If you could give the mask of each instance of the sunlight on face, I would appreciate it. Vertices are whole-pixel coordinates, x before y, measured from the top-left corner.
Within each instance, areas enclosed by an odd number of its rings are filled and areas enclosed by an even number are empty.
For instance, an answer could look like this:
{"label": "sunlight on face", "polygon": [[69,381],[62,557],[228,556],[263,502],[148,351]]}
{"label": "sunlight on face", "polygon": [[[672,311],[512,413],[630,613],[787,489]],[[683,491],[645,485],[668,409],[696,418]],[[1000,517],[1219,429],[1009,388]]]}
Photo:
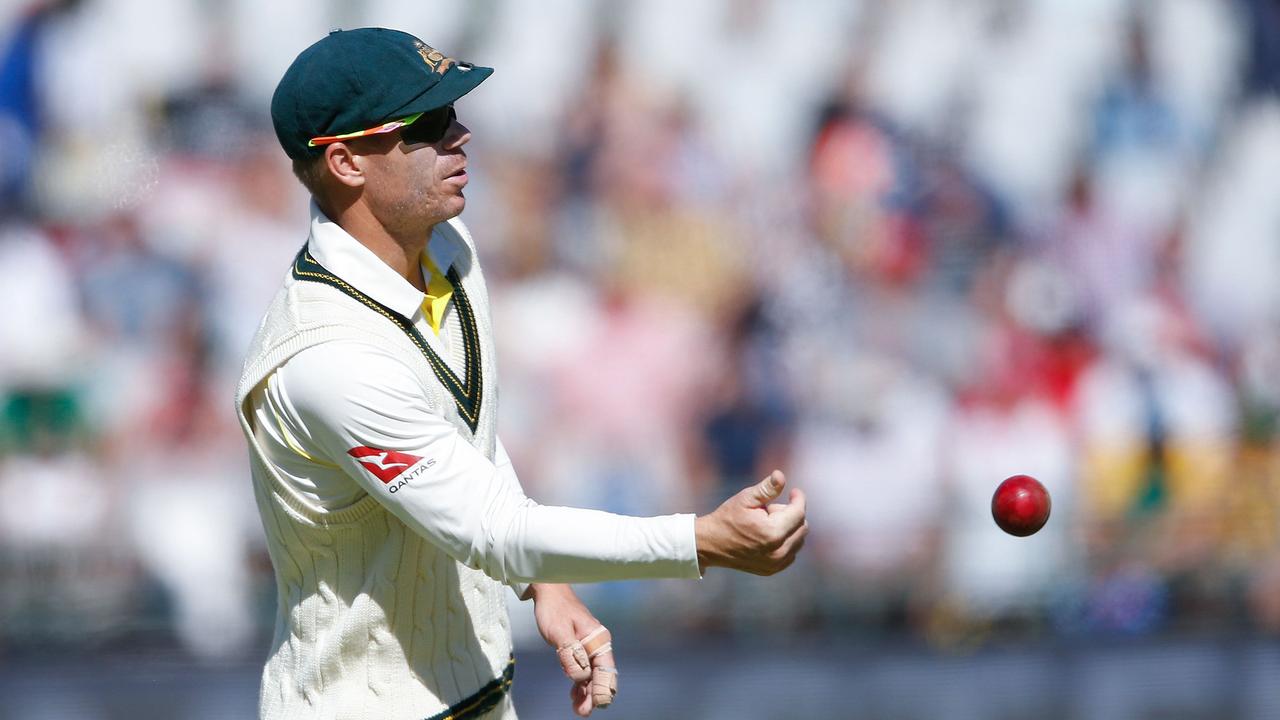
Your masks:
{"label": "sunlight on face", "polygon": [[401,139],[399,132],[368,138],[368,150],[365,154],[367,173],[364,197],[375,217],[393,234],[411,236],[423,233],[430,227],[460,214],[465,206],[464,188],[467,182],[465,171],[466,155],[462,148],[471,137],[466,127],[455,121],[446,136],[436,143],[405,144]]}

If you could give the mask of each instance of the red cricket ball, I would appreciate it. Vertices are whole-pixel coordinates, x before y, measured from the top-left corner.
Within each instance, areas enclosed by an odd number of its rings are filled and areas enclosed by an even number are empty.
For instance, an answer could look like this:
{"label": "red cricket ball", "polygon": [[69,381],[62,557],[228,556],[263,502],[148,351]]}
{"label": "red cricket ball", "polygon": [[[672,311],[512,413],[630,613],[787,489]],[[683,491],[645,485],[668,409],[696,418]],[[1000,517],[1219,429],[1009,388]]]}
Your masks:
{"label": "red cricket ball", "polygon": [[1051,509],[1051,499],[1045,487],[1036,479],[1027,475],[1014,475],[1003,481],[997,488],[993,496],[991,508],[993,517],[997,525],[1006,533],[1020,537],[1032,535],[1041,529],[1049,518]]}

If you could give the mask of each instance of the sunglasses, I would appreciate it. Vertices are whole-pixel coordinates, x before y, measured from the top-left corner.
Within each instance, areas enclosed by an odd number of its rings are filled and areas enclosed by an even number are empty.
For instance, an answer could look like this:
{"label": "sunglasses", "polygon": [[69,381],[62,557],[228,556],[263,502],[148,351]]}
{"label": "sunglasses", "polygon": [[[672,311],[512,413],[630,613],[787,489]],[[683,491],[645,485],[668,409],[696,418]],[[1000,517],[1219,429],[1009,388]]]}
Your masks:
{"label": "sunglasses", "polygon": [[316,147],[367,136],[388,133],[400,129],[402,140],[407,144],[433,144],[442,140],[456,119],[455,109],[451,104],[443,107],[420,113],[398,120],[388,122],[373,128],[339,135],[315,137],[308,142],[308,146]]}

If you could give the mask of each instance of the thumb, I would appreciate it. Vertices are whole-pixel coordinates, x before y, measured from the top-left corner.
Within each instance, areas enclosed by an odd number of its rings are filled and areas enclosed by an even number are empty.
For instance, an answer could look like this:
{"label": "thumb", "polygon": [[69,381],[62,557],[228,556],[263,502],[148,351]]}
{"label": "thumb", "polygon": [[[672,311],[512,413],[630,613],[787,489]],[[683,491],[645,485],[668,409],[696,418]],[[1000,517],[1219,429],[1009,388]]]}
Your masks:
{"label": "thumb", "polygon": [[744,499],[749,507],[765,507],[780,496],[785,485],[786,481],[784,474],[775,469],[771,474],[759,483],[743,492]]}

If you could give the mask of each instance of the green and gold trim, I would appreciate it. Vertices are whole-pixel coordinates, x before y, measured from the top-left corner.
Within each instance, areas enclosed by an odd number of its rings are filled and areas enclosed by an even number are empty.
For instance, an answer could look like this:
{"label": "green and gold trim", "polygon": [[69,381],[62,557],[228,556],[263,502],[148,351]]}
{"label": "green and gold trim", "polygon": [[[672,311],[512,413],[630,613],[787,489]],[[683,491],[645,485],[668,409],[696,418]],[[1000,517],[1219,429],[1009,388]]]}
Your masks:
{"label": "green and gold trim", "polygon": [[440,712],[423,720],[466,720],[481,716],[496,706],[509,691],[513,681],[515,662],[513,654],[501,676],[492,680],[477,692]]}
{"label": "green and gold trim", "polygon": [[475,314],[455,269],[450,268],[447,276],[454,289],[453,295],[460,321],[465,353],[465,376],[460,380],[447,363],[443,361],[409,319],[361,292],[319,264],[304,246],[295,259],[292,270],[293,277],[298,280],[323,283],[332,286],[390,320],[404,332],[420,350],[440,382],[451,394],[463,419],[474,433],[478,426],[483,392],[479,333]]}

